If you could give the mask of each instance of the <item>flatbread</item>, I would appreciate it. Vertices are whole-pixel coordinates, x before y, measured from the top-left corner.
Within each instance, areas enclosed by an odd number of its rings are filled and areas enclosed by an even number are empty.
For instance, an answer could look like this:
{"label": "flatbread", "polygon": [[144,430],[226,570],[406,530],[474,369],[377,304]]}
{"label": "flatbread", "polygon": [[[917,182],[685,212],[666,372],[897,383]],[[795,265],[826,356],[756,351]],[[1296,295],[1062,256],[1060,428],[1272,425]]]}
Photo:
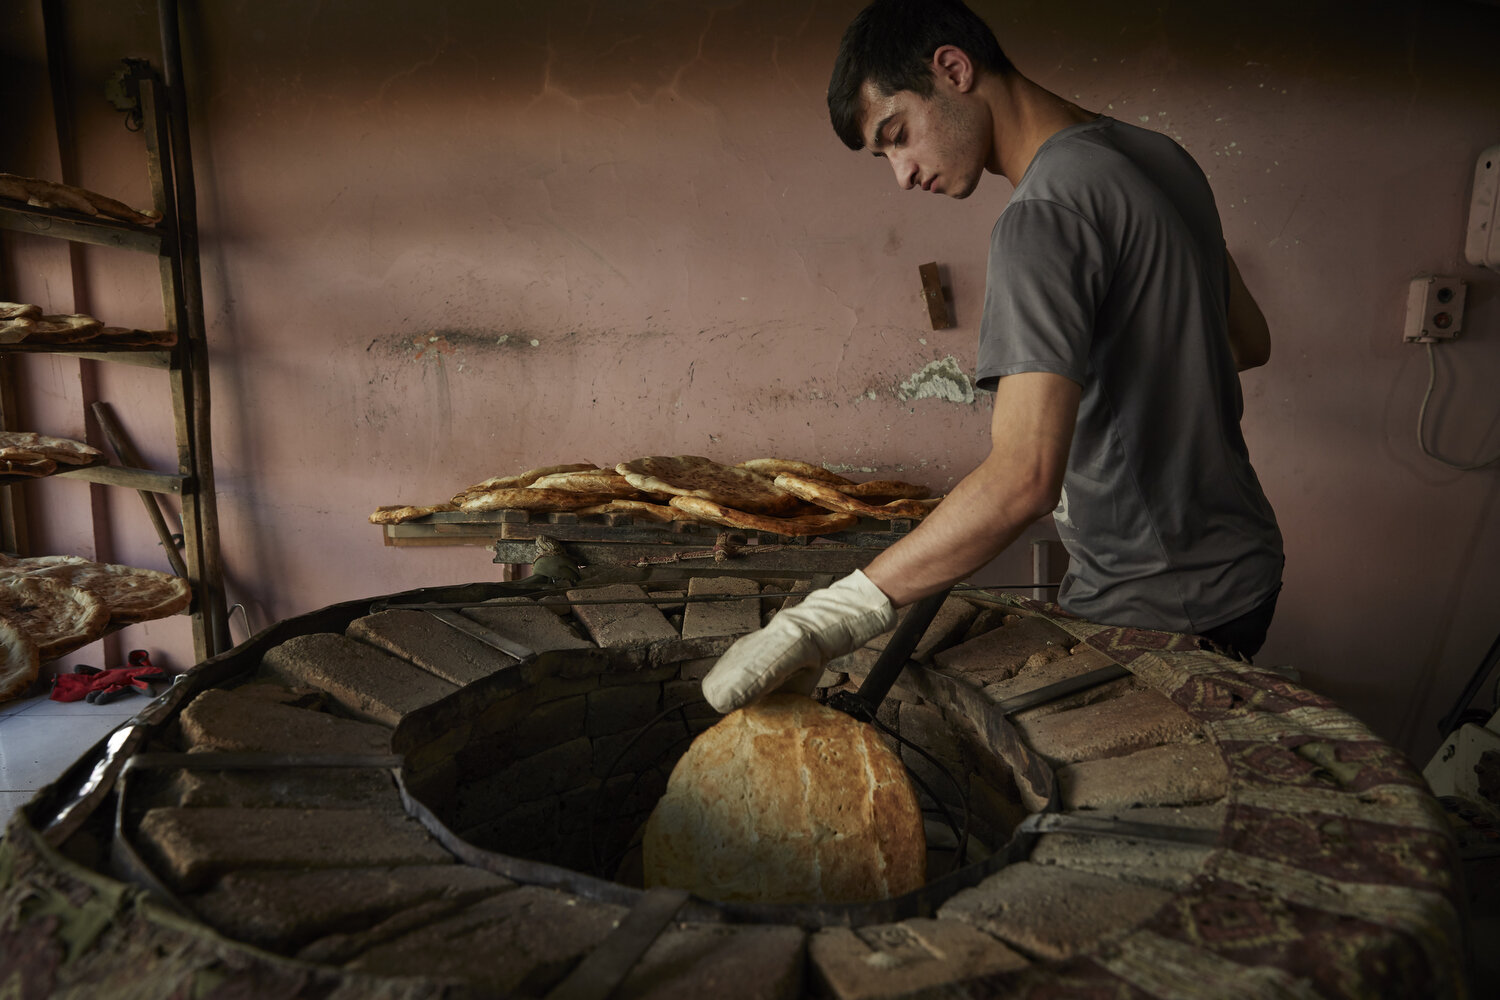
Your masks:
{"label": "flatbread", "polygon": [[932,495],[929,489],[920,485],[893,480],[875,480],[846,486],[836,486],[840,493],[872,502],[881,503],[899,499],[910,499],[919,500],[928,498]]}
{"label": "flatbread", "polygon": [[25,694],[38,675],[40,664],[40,655],[36,644],[19,628],[8,619],[0,617],[0,701],[10,700]]}
{"label": "flatbread", "polygon": [[46,576],[10,575],[0,579],[0,613],[35,642],[42,660],[48,660],[92,642],[103,634],[110,620],[110,613],[101,600],[83,589]]}
{"label": "flatbread", "polygon": [[826,534],[852,528],[858,521],[857,515],[839,512],[827,512],[782,516],[761,515],[734,509],[699,497],[689,496],[674,496],[670,502],[671,506],[701,520],[727,527],[801,537]]}
{"label": "flatbread", "polygon": [[58,314],[31,318],[20,318],[0,321],[0,343],[40,343],[58,345],[76,343],[88,340],[103,328],[100,321],[84,314]]}
{"label": "flatbread", "polygon": [[675,521],[690,521],[695,520],[694,516],[685,511],[669,506],[643,501],[624,499],[614,499],[602,504],[579,509],[576,513],[581,515],[594,514],[629,514],[637,518],[664,523]]}
{"label": "flatbread", "polygon": [[771,458],[761,458],[738,463],[739,467],[745,468],[771,478],[784,473],[796,475],[835,485],[853,485],[852,481],[838,475],[820,466],[796,460]]}
{"label": "flatbread", "polygon": [[775,478],[778,487],[802,499],[830,510],[886,520],[907,519],[921,519],[937,506],[941,498],[924,500],[904,499],[878,505],[868,503],[856,497],[849,496],[830,486],[811,480],[791,475],[784,474]]}
{"label": "flatbread", "polygon": [[901,761],[874,727],[798,694],[774,693],[731,713],[697,737],[673,769],[665,791],[644,827],[642,847],[645,887],[671,886],[711,900],[769,903],[869,903],[919,889],[926,882],[926,843],[923,819],[913,785]]}
{"label": "flatbread", "polygon": [[6,302],[0,302],[0,320],[27,319],[33,319],[41,317],[43,313],[38,305]]}
{"label": "flatbread", "polygon": [[797,498],[775,487],[772,479],[746,468],[727,466],[699,456],[654,456],[634,459],[617,465],[616,470],[640,490],[662,496],[694,496],[750,513],[777,515],[791,512],[799,506]]}
{"label": "flatbread", "polygon": [[527,488],[539,488],[602,494],[625,499],[639,498],[642,493],[614,469],[591,469],[544,475],[529,484]]}
{"label": "flatbread", "polygon": [[510,476],[493,477],[466,488],[452,498],[453,503],[461,506],[464,499],[482,493],[498,489],[523,488],[530,485],[543,476],[552,474],[596,469],[599,467],[591,463],[574,463],[541,467]]}
{"label": "flatbread", "polygon": [[154,210],[147,212],[138,211],[119,201],[86,189],[47,180],[0,172],[0,196],[41,208],[64,209],[87,215],[110,218],[145,225],[154,225],[161,216]]}
{"label": "flatbread", "polygon": [[369,517],[369,522],[377,524],[399,524],[439,512],[458,511],[458,506],[450,501],[436,504],[426,505],[387,505],[378,507]]}
{"label": "flatbread", "polygon": [[50,475],[58,469],[56,462],[38,453],[17,449],[8,452],[0,451],[0,474],[39,477]]}
{"label": "flatbread", "polygon": [[75,557],[59,556],[22,561],[33,566],[28,575],[42,575],[82,589],[100,600],[107,609],[109,622],[115,624],[141,622],[171,616],[187,609],[193,596],[187,580],[165,572],[116,564],[99,563]]}
{"label": "flatbread", "polygon": [[32,432],[10,431],[0,431],[0,456],[8,456],[13,449],[23,452],[35,453],[61,464],[80,466],[92,464],[104,457],[102,452],[82,442],[71,439],[50,436]]}
{"label": "flatbread", "polygon": [[458,506],[464,511],[477,512],[511,509],[545,512],[568,512],[605,503],[615,498],[602,494],[549,489],[536,489],[521,487],[497,489],[478,493],[464,499]]}

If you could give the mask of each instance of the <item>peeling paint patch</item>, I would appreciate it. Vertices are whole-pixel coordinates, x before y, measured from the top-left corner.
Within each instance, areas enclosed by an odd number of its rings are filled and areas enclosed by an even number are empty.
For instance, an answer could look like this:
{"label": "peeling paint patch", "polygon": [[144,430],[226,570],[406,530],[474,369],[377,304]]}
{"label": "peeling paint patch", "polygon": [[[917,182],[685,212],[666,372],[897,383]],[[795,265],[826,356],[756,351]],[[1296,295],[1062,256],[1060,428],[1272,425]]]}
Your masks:
{"label": "peeling paint patch", "polygon": [[963,371],[955,357],[950,355],[940,360],[931,362],[903,382],[896,392],[899,399],[908,400],[936,398],[972,406],[975,400],[974,384]]}

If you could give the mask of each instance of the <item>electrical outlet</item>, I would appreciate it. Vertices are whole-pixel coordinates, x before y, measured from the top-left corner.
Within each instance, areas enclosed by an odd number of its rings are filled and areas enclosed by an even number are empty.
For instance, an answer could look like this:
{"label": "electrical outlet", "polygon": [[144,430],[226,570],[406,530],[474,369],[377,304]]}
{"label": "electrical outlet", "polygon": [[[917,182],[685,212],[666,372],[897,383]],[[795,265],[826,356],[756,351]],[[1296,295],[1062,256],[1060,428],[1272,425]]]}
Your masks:
{"label": "electrical outlet", "polygon": [[1457,337],[1461,329],[1466,295],[1466,282],[1451,276],[1427,276],[1412,280],[1409,290],[1403,339],[1405,343],[1432,343],[1451,340]]}

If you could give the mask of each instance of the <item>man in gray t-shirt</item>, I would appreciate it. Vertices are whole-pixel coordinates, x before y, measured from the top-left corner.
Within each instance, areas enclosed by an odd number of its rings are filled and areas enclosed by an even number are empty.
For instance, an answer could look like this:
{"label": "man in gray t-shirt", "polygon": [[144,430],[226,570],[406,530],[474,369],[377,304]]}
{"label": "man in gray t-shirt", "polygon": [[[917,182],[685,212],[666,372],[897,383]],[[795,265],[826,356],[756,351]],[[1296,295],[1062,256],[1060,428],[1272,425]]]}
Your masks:
{"label": "man in gray t-shirt", "polygon": [[1191,157],[1165,137],[1092,114],[1047,91],[1017,72],[984,22],[956,0],[876,0],[852,22],[842,41],[827,99],[834,128],[848,146],[888,159],[900,187],[966,198],[987,172],[1003,175],[1016,189],[993,231],[978,366],[979,385],[994,392],[990,453],[920,525],[864,568],[816,592],[731,647],[702,682],[705,697],[727,712],[855,648],[894,624],[894,609],[940,591],[987,564],[1036,520],[1052,512],[1072,560],[1059,600],[1066,609],[1100,622],[1205,634],[1250,656],[1263,640],[1280,584],[1282,546],[1274,516],[1250,466],[1239,425],[1242,403],[1236,371],[1264,363],[1269,355],[1269,331],[1226,251],[1212,192]]}

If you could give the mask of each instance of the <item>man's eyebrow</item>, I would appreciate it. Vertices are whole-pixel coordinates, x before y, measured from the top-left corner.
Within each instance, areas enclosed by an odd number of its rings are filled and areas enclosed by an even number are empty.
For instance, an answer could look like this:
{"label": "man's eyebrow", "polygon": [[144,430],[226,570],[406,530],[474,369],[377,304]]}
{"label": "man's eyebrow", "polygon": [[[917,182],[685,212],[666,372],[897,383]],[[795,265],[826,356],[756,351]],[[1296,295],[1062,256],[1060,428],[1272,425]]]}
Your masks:
{"label": "man's eyebrow", "polygon": [[877,124],[874,130],[871,145],[872,149],[880,145],[886,144],[882,136],[886,127],[896,115],[893,113],[888,115]]}

